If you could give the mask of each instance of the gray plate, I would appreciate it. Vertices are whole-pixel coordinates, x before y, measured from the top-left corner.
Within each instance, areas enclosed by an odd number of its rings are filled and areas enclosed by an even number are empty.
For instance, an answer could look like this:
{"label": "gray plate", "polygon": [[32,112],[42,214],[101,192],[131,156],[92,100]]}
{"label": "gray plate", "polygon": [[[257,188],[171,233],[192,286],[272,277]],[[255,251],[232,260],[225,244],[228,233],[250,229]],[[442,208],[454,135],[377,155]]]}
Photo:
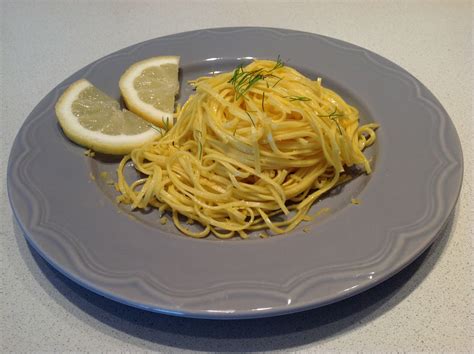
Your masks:
{"label": "gray plate", "polygon": [[[226,319],[248,318],[278,315],[317,307],[354,295],[383,281],[414,260],[434,239],[454,207],[461,187],[463,165],[460,143],[454,127],[447,114],[435,97],[416,79],[397,65],[369,51],[341,41],[313,34],[280,29],[256,28],[223,28],[182,33],[152,40],[129,47],[107,56],[85,67],[61,83],[40,102],[26,120],[13,145],[8,166],[8,190],[13,211],[29,242],[53,266],[68,277],[93,291],[120,302],[152,311],[181,316]],[[361,176],[316,204],[312,211],[328,206],[332,211],[288,234],[267,239],[218,241],[214,239],[196,240],[180,235],[172,224],[160,225],[157,212],[132,212],[114,203],[115,192],[100,175],[107,170],[113,175],[118,160],[101,156],[93,160],[84,156],[84,150],[67,140],[56,122],[53,105],[66,87],[77,79],[85,78],[118,99],[118,78],[129,65],[139,60],[156,55],[181,55],[182,102],[190,94],[185,81],[203,74],[233,69],[238,63],[251,58],[275,58],[279,55],[290,65],[313,77],[321,76],[325,84],[339,92],[362,111],[362,121],[380,122],[377,144],[366,151],[373,157],[374,173],[369,176]],[[361,205],[351,205],[352,196],[361,199]]]}

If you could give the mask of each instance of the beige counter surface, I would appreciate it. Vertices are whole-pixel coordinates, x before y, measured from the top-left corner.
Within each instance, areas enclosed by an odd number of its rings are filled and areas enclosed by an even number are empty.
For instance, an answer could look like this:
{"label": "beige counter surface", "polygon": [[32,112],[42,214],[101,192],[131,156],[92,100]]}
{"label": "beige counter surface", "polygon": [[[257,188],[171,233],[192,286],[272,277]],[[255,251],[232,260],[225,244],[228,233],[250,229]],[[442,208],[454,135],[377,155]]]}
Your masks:
{"label": "beige counter surface", "polygon": [[[473,3],[468,1],[279,1],[52,1],[0,1],[1,38],[0,83],[1,110],[0,145],[1,162],[0,303],[0,352],[65,351],[240,351],[446,351],[469,352],[473,346],[473,181],[473,173],[472,56]],[[116,303],[83,289],[54,270],[29,247],[14,220],[8,201],[6,186],[6,165],[14,137],[32,109],[58,83],[82,67],[103,56],[135,43],[169,34],[196,29],[228,26],[259,26],[287,28],[317,33],[344,40],[371,50],[402,66],[427,86],[441,102],[454,122],[462,143],[466,168],[462,192],[454,214],[438,240],[418,259],[404,270],[379,286],[347,300],[318,309],[284,317],[227,322],[178,318],[149,313]]]}

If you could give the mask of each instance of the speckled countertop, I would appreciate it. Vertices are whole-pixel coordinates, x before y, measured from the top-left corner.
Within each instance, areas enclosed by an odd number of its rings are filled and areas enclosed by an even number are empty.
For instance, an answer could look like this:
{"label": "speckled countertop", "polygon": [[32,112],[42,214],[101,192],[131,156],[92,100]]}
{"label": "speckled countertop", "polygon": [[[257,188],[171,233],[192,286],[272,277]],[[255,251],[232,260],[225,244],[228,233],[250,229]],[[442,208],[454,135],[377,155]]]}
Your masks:
{"label": "speckled countertop", "polygon": [[[0,352],[55,351],[152,351],[171,352],[188,350],[201,351],[258,351],[281,350],[302,351],[448,351],[467,352],[473,349],[473,199],[473,180],[472,49],[473,4],[468,1],[377,1],[222,1],[15,1],[0,1],[1,37],[1,117],[1,223]],[[43,96],[67,76],[94,60],[119,49],[144,40],[187,30],[225,26],[257,26],[280,27],[318,33],[350,42],[377,52],[405,68],[426,85],[442,103],[452,118],[462,142],[466,167],[462,192],[456,210],[438,241],[410,266],[381,285],[350,299],[318,309],[285,317],[227,322],[184,319],[148,313],[115,303],[83,289],[56,272],[28,247],[12,216],[6,189],[6,164],[13,139],[26,117]]]}

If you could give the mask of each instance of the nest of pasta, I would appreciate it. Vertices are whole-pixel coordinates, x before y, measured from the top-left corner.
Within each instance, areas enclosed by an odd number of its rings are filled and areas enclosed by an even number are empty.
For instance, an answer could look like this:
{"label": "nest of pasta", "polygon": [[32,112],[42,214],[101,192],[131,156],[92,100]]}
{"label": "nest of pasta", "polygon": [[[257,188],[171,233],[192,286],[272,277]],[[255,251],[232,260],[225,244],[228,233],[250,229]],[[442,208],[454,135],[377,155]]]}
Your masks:
{"label": "nest of pasta", "polygon": [[[176,122],[163,137],[136,149],[122,160],[118,170],[119,202],[131,204],[132,208],[156,207],[161,212],[170,211],[177,228],[187,235],[194,237],[204,237],[212,233],[220,238],[230,238],[236,234],[245,239],[252,230],[265,230],[277,234],[288,232],[305,220],[309,220],[308,211],[316,200],[347,178],[345,171],[351,166],[359,166],[366,174],[371,172],[370,163],[363,153],[364,148],[375,142],[377,123],[360,125],[358,109],[347,104],[336,92],[322,86],[321,79],[312,80],[279,61],[257,60],[244,67],[240,66],[233,71],[210,77],[202,77],[192,82],[196,91],[178,112]],[[143,176],[129,184],[123,176],[128,160],[133,160],[133,166]],[[180,221],[180,215],[203,225],[199,231],[191,231],[188,226]]]}

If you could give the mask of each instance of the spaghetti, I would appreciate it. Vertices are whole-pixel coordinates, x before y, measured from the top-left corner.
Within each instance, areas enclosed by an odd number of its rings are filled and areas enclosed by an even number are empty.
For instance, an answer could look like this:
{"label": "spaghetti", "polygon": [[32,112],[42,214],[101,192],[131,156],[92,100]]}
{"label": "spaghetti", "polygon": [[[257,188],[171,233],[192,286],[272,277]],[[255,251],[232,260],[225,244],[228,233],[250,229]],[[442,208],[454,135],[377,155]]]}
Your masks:
{"label": "spaghetti", "polygon": [[[131,204],[132,208],[156,207],[162,212],[171,211],[173,220],[177,228],[187,235],[199,238],[212,234],[224,239],[238,235],[245,239],[250,231],[266,229],[278,235],[294,229],[300,222],[311,219],[307,214],[310,208],[319,197],[347,178],[346,168],[354,165],[371,174],[371,166],[362,151],[375,142],[377,123],[359,125],[359,115],[357,109],[349,105],[337,94],[321,85],[321,79],[313,81],[292,68],[285,66],[279,61],[256,60],[245,67],[240,66],[232,72],[220,74],[212,77],[202,77],[192,82],[196,91],[178,112],[176,124],[161,138],[136,149],[122,159],[118,169],[119,202]],[[129,185],[123,173],[130,159],[142,176]],[[181,215],[204,226],[198,231],[192,231],[179,219]],[[276,215],[285,217],[276,219]]]}

